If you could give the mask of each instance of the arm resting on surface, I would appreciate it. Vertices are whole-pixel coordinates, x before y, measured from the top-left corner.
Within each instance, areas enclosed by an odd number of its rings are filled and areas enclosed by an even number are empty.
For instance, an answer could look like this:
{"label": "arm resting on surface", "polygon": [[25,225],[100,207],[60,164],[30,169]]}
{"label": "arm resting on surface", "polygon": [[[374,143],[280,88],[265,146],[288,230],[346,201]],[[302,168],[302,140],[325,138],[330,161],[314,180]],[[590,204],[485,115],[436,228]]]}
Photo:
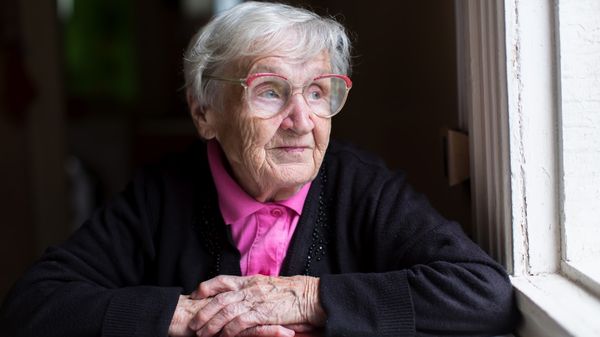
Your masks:
{"label": "arm resting on surface", "polygon": [[328,317],[326,327],[327,335],[364,336],[442,336],[446,335],[463,336],[488,336],[510,332],[515,324],[516,316],[511,284],[504,270],[494,262],[463,234],[459,228],[453,229],[454,225],[441,227],[426,235],[410,249],[402,260],[413,265],[405,268],[399,266],[396,271],[349,274],[325,275],[321,277],[321,300]]}
{"label": "arm resting on surface", "polygon": [[70,239],[60,246],[48,249],[41,258],[15,285],[4,302],[0,319],[0,326],[10,336],[130,336],[165,336],[182,289],[175,287],[142,286],[146,266],[155,254],[152,213],[147,202],[146,189],[153,187],[143,175],[138,175],[125,191],[109,204],[95,213]]}
{"label": "arm resting on surface", "polygon": [[[349,218],[348,224],[338,225],[335,234],[341,241],[354,243],[352,259],[361,267],[359,273],[345,272],[334,275],[321,275],[320,300],[328,317],[325,329],[328,335],[396,337],[401,336],[489,336],[510,332],[516,323],[517,313],[510,282],[505,270],[464,234],[460,225],[444,218],[435,211],[423,195],[415,192],[407,183],[403,174],[387,174],[381,172],[366,179],[368,183],[355,193],[355,198],[339,198],[338,218]],[[355,175],[344,180],[361,181]],[[340,256],[345,259],[345,247]]]}

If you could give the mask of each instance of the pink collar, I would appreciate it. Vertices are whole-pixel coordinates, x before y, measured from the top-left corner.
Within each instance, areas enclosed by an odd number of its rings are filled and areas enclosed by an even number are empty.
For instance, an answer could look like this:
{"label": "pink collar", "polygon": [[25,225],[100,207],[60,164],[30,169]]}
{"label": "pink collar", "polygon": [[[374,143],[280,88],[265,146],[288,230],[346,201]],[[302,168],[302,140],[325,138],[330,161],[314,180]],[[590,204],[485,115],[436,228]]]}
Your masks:
{"label": "pink collar", "polygon": [[275,205],[281,205],[293,210],[299,215],[301,214],[308,191],[311,185],[310,182],[306,184],[293,196],[285,200],[274,202],[261,203],[253,198],[245,192],[229,174],[224,165],[226,159],[217,140],[209,140],[207,147],[208,159],[210,168],[218,195],[220,209],[224,220],[226,224],[232,224],[252,214],[266,206]]}

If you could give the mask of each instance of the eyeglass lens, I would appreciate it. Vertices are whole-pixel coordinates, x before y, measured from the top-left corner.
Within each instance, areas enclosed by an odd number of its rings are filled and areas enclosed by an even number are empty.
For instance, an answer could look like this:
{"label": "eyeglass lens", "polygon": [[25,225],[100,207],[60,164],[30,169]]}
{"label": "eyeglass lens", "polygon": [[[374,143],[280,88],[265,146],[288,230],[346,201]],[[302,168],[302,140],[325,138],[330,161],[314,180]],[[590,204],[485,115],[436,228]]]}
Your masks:
{"label": "eyeglass lens", "polygon": [[[262,76],[253,80],[248,88],[248,96],[252,109],[258,114],[266,117],[275,115],[284,109],[287,105],[293,93],[293,88],[289,81],[277,76]],[[304,87],[302,93],[305,100],[315,114],[324,117],[330,117],[336,114],[341,108],[345,101],[347,93],[346,83],[343,79],[332,76],[327,76],[315,80]]]}

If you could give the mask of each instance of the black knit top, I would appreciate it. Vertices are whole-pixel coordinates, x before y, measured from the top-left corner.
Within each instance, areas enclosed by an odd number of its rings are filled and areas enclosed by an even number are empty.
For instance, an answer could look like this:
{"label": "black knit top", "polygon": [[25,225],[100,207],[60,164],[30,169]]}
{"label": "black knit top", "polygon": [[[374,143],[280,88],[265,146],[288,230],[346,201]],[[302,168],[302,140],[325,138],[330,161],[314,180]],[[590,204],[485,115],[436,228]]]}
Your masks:
{"label": "black knit top", "polygon": [[[311,187],[281,270],[281,275],[309,275],[321,277],[319,298],[328,316],[324,332],[325,336],[487,336],[509,332],[513,328],[515,317],[512,289],[504,269],[490,258],[464,234],[459,225],[440,216],[420,194],[414,192],[406,182],[403,174],[390,172],[380,160],[350,147],[332,141],[316,180]],[[219,274],[240,275],[239,254],[219,212],[216,192],[208,165],[205,145],[199,141],[183,153],[168,157],[159,164],[140,170],[122,194],[95,212],[91,218],[63,244],[49,249],[15,286],[7,297],[0,316],[0,330],[9,336],[165,336],[180,294],[190,293],[201,282]]]}

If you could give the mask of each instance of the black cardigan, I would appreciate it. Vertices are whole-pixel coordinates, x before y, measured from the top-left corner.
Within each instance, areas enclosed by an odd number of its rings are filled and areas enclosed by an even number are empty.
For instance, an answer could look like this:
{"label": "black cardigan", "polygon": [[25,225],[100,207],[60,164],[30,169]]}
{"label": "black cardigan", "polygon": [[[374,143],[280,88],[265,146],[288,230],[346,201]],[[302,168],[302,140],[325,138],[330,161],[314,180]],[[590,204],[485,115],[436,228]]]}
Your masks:
{"label": "black cardigan", "polygon": [[[446,220],[433,210],[424,197],[414,192],[407,184],[403,175],[389,172],[381,161],[347,146],[331,142],[317,179],[313,183],[281,270],[281,275],[320,275],[320,298],[327,315],[325,334],[331,336],[451,336],[491,335],[510,331],[514,323],[514,307],[511,286],[504,270],[465,235],[458,224]],[[167,158],[159,164],[140,171],[124,191],[108,204],[95,212],[91,218],[63,244],[50,248],[13,288],[2,308],[0,327],[11,336],[165,336],[180,294],[190,293],[200,282],[219,274],[240,275],[239,254],[219,212],[215,187],[207,164],[205,144],[198,142],[184,153]]]}

